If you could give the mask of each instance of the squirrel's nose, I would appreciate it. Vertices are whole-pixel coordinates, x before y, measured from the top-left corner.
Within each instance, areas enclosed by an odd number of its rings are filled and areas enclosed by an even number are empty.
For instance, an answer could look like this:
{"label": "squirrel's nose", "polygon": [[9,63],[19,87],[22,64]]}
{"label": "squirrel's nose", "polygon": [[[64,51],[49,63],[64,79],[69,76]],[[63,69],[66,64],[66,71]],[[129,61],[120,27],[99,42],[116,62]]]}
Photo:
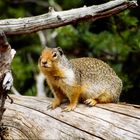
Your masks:
{"label": "squirrel's nose", "polygon": [[41,66],[46,68],[50,67],[50,62],[45,59],[42,59],[41,62]]}
{"label": "squirrel's nose", "polygon": [[45,65],[46,63],[47,65],[47,61],[42,61],[41,63]]}

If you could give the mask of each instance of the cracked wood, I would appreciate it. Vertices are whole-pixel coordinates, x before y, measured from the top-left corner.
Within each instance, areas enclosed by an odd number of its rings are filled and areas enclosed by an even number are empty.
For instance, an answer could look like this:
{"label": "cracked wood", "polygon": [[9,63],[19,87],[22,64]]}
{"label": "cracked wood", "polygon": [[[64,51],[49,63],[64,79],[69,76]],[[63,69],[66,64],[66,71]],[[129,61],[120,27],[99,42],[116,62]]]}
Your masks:
{"label": "cracked wood", "polygon": [[75,111],[67,112],[61,112],[61,108],[63,105],[59,107],[54,110],[48,110],[47,107],[50,103],[52,99],[48,98],[31,97],[23,96],[18,96],[12,95],[14,102],[12,106],[7,100],[6,105],[7,110],[4,114],[3,121],[5,126],[9,127],[9,139],[17,139],[21,138],[26,139],[85,139],[90,140],[95,139],[99,140],[110,139],[115,139],[119,140],[120,139],[127,140],[127,139],[131,140],[140,139],[140,109],[134,106],[125,104],[126,105],[120,104],[100,104],[94,107],[89,107],[83,104],[79,104]]}

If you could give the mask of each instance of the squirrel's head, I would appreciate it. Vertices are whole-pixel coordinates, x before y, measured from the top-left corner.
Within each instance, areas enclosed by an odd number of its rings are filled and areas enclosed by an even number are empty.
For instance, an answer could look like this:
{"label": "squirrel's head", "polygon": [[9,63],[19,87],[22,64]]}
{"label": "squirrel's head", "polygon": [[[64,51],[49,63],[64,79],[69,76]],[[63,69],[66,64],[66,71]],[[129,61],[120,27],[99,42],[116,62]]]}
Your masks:
{"label": "squirrel's head", "polygon": [[46,71],[51,71],[52,70],[57,66],[61,59],[63,55],[63,52],[61,48],[59,47],[57,48],[47,48],[43,49],[43,50],[39,59],[39,67],[45,70]]}

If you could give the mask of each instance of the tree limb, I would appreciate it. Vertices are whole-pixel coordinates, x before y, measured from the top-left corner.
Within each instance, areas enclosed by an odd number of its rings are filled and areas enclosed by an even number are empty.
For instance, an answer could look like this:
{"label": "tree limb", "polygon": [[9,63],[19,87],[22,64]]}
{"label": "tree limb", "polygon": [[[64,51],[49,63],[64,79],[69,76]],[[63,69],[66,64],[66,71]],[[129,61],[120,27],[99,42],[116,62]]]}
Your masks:
{"label": "tree limb", "polygon": [[88,7],[85,6],[81,8],[73,9],[65,11],[61,11],[57,12],[52,9],[51,8],[50,12],[42,15],[37,16],[29,17],[14,19],[10,19],[0,20],[0,31],[1,29],[6,33],[4,34],[10,35],[25,34],[39,31],[40,30],[51,28],[54,28],[77,22],[80,21],[88,20],[92,20],[94,21],[101,18],[106,17],[108,17],[114,14],[116,14],[128,8],[137,6],[137,1],[135,0],[113,0],[115,1],[111,1],[104,4],[99,5],[95,5]]}
{"label": "tree limb", "polygon": [[11,47],[8,42],[6,37],[3,31],[0,31],[0,128],[1,126],[1,122],[3,114],[5,110],[4,106],[7,95],[8,89],[9,91],[13,83],[13,80],[11,72],[11,68],[10,68],[12,60],[15,54],[15,50],[13,49],[11,49]]}

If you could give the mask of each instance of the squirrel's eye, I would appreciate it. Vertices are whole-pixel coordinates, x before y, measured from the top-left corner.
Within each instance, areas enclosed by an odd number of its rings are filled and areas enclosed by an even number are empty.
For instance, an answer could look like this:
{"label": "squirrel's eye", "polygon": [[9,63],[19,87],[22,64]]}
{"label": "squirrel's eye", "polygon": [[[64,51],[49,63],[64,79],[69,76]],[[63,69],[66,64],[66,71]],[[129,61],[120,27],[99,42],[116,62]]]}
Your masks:
{"label": "squirrel's eye", "polygon": [[53,55],[54,58],[58,56],[57,55],[55,52]]}

